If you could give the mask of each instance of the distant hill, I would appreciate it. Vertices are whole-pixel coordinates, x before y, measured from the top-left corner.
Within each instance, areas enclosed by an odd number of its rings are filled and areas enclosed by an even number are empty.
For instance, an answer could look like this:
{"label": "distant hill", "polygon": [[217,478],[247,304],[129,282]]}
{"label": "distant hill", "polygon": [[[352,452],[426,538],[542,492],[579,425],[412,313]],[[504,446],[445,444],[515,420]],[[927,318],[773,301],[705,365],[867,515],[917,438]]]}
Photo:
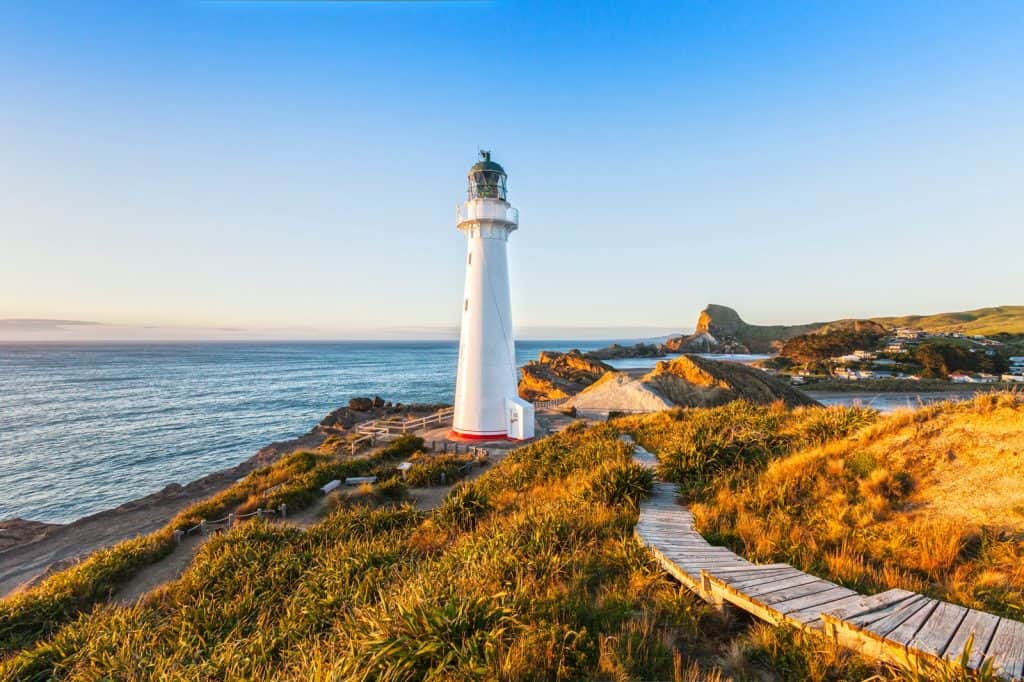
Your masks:
{"label": "distant hill", "polygon": [[888,328],[907,327],[915,327],[934,332],[960,331],[965,333],[986,335],[999,333],[1024,334],[1024,306],[998,306],[961,312],[953,312],[930,315],[912,315],[900,317],[879,317],[871,319]]}
{"label": "distant hill", "polygon": [[970,334],[1024,334],[1024,306],[1002,306],[959,312],[898,317],[875,317],[864,320],[846,319],[795,325],[755,325],[745,322],[736,310],[724,305],[710,304],[700,313],[694,335],[670,338],[663,346],[670,352],[745,352],[762,353],[776,351],[788,340],[807,334],[841,331],[859,332],[881,326],[888,330],[901,327],[915,327],[934,332],[958,331]]}

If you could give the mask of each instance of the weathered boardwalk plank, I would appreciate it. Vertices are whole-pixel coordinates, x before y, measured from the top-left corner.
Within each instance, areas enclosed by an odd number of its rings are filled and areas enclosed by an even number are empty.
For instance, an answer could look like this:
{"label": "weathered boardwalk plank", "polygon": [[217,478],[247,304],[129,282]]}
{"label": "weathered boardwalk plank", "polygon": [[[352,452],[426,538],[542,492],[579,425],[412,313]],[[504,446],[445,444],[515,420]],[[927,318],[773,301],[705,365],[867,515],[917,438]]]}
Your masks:
{"label": "weathered boardwalk plank", "polygon": [[[635,534],[669,575],[708,601],[719,604],[727,602],[759,618],[775,624],[788,624],[814,631],[870,657],[910,667],[941,661],[958,661],[970,643],[967,667],[974,670],[990,659],[999,675],[1007,680],[1024,680],[1024,623],[937,600],[898,588],[867,596],[783,564],[756,565],[725,548],[711,545],[693,528],[693,515],[677,503],[678,489],[674,484],[655,482],[651,498],[643,503]],[[638,463],[652,468],[657,464],[654,456],[635,446]]]}
{"label": "weathered boardwalk plank", "polygon": [[976,668],[980,666],[1000,620],[1000,618],[991,614],[971,609],[966,615],[943,653],[943,657],[950,660],[958,660],[963,654],[969,641],[971,648],[968,660],[968,667]]}
{"label": "weathered boardwalk plank", "polygon": [[1005,677],[1012,679],[1018,679],[1024,676],[1024,624],[1004,618],[1000,620],[988,648],[987,655],[993,657],[995,670]]}

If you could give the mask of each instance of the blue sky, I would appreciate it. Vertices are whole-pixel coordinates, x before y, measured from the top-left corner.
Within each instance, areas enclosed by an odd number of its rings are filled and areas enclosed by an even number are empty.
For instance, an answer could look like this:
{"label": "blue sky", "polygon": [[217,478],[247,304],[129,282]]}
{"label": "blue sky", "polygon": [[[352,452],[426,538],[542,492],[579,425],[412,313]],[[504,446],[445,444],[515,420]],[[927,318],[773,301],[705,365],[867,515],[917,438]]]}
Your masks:
{"label": "blue sky", "polygon": [[1024,171],[1024,3],[1002,3],[309,2],[179,1],[175,2],[5,2],[0,12],[0,317],[96,321],[104,325],[35,334],[63,336],[364,337],[443,334],[459,321],[464,244],[452,221],[478,147],[489,148],[509,172],[510,200],[521,210],[521,228],[510,240],[515,320],[525,336],[651,334],[690,327],[706,302],[729,304],[751,322],[801,322],[856,316],[935,312],[1024,302]]}

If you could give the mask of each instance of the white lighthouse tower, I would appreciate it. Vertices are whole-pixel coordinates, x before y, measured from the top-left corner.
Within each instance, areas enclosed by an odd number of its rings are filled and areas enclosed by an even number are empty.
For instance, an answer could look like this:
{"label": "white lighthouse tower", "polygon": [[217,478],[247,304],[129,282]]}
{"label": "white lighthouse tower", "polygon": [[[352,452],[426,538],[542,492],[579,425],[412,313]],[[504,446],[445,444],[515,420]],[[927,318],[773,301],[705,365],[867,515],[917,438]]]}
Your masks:
{"label": "white lighthouse tower", "polygon": [[512,326],[507,248],[508,237],[518,226],[518,211],[507,202],[506,173],[500,165],[490,159],[490,152],[481,150],[481,160],[468,171],[468,198],[457,210],[457,226],[467,237],[467,259],[452,432],[454,436],[475,440],[528,439],[534,436],[534,407],[517,395],[518,378]]}

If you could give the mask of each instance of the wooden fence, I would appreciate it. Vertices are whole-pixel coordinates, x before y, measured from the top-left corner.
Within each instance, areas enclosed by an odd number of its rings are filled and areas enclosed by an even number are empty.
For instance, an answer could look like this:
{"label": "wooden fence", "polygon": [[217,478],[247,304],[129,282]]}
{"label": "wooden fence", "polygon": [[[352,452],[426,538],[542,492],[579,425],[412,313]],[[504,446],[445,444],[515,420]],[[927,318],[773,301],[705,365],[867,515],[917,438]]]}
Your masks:
{"label": "wooden fence", "polygon": [[535,401],[533,404],[535,409],[550,408],[560,406],[570,400],[571,396],[567,396],[562,398],[544,401]]}
{"label": "wooden fence", "polygon": [[210,532],[222,531],[232,527],[239,521],[253,517],[258,519],[266,517],[274,517],[283,519],[287,517],[287,505],[283,502],[279,507],[266,509],[260,508],[248,514],[240,514],[230,513],[224,518],[213,520],[204,519],[194,526],[190,528],[174,530],[174,535],[176,542],[180,543],[183,538],[194,533],[204,535]]}
{"label": "wooden fence", "polygon": [[352,455],[363,445],[375,446],[378,442],[386,442],[399,436],[421,430],[429,426],[442,424],[448,422],[453,418],[454,407],[448,407],[426,416],[412,419],[406,419],[398,417],[391,417],[365,422],[357,425],[354,430],[362,435],[350,442]]}

